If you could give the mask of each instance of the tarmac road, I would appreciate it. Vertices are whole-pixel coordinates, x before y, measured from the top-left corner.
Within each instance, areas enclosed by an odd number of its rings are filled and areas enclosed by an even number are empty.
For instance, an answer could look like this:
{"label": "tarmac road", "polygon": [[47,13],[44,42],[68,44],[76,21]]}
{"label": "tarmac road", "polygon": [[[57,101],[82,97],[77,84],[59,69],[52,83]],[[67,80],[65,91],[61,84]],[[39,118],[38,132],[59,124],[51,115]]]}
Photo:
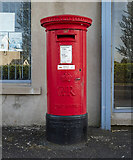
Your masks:
{"label": "tarmac road", "polygon": [[49,158],[47,159],[54,158],[62,158],[60,159],[69,158],[88,158],[86,159],[93,158],[130,158],[131,160],[131,132],[132,128],[130,127],[114,127],[113,126],[112,131],[105,131],[98,128],[89,127],[88,134],[88,139],[86,143],[77,144],[73,145],[59,145],[51,143],[46,140],[45,133],[45,127],[43,126],[34,126],[30,127],[3,127],[2,134],[2,155],[3,159],[10,158],[19,158],[17,159],[24,158]]}

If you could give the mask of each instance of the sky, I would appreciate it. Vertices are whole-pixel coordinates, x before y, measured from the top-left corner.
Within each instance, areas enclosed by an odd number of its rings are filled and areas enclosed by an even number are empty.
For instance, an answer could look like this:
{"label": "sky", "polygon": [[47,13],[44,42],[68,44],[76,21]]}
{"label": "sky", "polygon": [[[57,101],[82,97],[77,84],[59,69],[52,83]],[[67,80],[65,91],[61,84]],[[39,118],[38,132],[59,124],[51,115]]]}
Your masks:
{"label": "sky", "polygon": [[120,55],[115,48],[116,47],[120,48],[119,47],[119,45],[123,45],[123,43],[120,38],[121,34],[122,36],[120,25],[119,27],[119,22],[123,21],[122,20],[122,14],[126,14],[122,11],[124,10],[127,10],[127,2],[114,2],[112,8],[112,42],[113,48],[112,52],[114,52],[114,60],[120,62],[123,58],[124,57]]}

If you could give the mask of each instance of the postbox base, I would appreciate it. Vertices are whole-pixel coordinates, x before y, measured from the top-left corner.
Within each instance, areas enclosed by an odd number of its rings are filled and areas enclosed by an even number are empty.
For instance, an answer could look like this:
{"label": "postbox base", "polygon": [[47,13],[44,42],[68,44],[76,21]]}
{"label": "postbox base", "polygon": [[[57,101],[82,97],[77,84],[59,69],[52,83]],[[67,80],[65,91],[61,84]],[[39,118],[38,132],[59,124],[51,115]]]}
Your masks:
{"label": "postbox base", "polygon": [[53,143],[60,144],[72,144],[76,143],[85,142],[87,141],[87,137],[88,119],[88,114],[72,116],[58,116],[47,114],[46,115],[46,134],[47,140]]}

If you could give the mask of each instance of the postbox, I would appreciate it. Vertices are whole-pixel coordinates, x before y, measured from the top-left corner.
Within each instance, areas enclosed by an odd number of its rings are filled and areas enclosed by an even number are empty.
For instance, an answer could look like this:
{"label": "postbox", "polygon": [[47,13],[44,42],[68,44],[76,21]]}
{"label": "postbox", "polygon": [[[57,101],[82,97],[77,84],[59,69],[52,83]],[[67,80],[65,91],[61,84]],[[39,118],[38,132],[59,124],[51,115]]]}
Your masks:
{"label": "postbox", "polygon": [[46,125],[46,134],[47,140],[54,143],[63,144],[70,144],[82,142],[87,140],[87,129],[88,123],[86,105],[86,35],[87,29],[92,23],[92,19],[85,17],[77,15],[58,15],[44,18],[40,20],[41,26],[46,28],[47,65],[47,102]]}

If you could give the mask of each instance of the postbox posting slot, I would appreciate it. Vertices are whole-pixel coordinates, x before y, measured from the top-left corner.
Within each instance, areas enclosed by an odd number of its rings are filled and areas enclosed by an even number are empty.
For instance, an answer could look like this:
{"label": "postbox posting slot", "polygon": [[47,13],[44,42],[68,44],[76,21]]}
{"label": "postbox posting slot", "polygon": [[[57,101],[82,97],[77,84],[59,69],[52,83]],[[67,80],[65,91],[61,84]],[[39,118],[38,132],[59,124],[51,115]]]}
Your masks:
{"label": "postbox posting slot", "polygon": [[75,41],[75,34],[58,34],[57,37],[57,41]]}

